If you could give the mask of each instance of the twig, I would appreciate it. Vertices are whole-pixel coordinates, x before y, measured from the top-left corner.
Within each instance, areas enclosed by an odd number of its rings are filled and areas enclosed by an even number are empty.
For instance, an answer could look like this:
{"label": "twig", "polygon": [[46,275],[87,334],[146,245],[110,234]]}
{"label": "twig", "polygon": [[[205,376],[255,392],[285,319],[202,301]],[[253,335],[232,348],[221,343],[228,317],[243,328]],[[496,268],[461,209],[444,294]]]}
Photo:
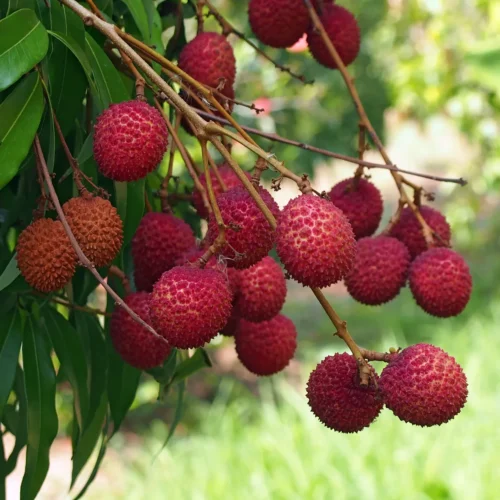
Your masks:
{"label": "twig", "polygon": [[366,360],[371,361],[380,361],[388,363],[394,355],[393,353],[384,353],[365,349],[361,347],[360,346],[360,351],[362,355]]}
{"label": "twig", "polygon": [[112,313],[107,312],[97,309],[86,306],[81,306],[79,305],[54,296],[48,296],[40,293],[35,293],[35,295],[45,298],[54,303],[60,304],[68,308],[84,312],[89,314],[105,316],[106,317],[111,317]]}
{"label": "twig", "polygon": [[[172,177],[174,160],[176,148],[176,141],[171,141],[170,145],[169,160],[167,172],[160,186],[159,195],[161,204],[162,212],[167,213],[171,213],[172,210],[168,201],[168,187],[170,180]],[[182,118],[182,114],[177,114],[176,118],[175,127],[175,132],[177,133]]]}
{"label": "twig", "polygon": [[128,295],[128,294],[132,293],[132,288],[131,290],[130,282],[124,271],[114,265],[111,265],[108,271],[109,274],[114,276],[118,278],[121,282],[126,294]]}

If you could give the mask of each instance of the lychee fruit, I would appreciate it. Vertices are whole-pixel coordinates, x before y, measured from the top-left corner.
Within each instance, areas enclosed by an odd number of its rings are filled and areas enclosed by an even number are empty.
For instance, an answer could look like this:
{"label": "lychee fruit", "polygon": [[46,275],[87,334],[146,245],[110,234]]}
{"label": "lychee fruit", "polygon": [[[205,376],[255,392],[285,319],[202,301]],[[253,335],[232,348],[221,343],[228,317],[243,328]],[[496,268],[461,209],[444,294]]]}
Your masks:
{"label": "lychee fruit", "polygon": [[195,38],[185,45],[180,54],[178,64],[179,68],[199,82],[213,88],[218,88],[221,83],[224,82],[224,88],[232,88],[235,82],[236,70],[236,62],[233,51],[231,46],[223,35],[213,32],[205,32],[197,34]]}
{"label": "lychee fruit", "polygon": [[377,229],[380,223],[383,211],[383,204],[380,192],[375,185],[363,178],[350,178],[337,183],[330,191],[329,196],[334,205],[342,211],[351,225],[357,239],[364,237],[371,236]]}
{"label": "lychee fruit", "polygon": [[123,242],[123,224],[116,209],[109,201],[97,196],[82,196],[69,199],[62,207],[72,231],[87,258],[97,267],[109,265],[119,252]]}
{"label": "lychee fruit", "polygon": [[227,280],[221,272],[211,269],[203,269],[187,266],[174,268],[164,273],[154,286],[151,294],[150,309],[151,320],[156,331],[167,339],[169,344],[175,347],[184,349],[200,347],[215,337],[222,328],[226,325],[231,313],[232,294],[229,288]]}
{"label": "lychee fruit", "polygon": [[454,358],[438,347],[429,344],[421,343],[409,347],[394,355],[381,374],[379,384],[386,406],[402,421],[421,426],[430,426],[443,424],[454,418],[462,409],[465,404],[468,393],[466,377],[461,367]]}
{"label": "lychee fruit", "polygon": [[256,323],[263,321],[270,320],[280,312],[285,301],[287,291],[285,278],[282,270],[280,266],[272,257],[267,256],[249,268],[239,271],[239,289],[235,301],[235,307],[241,317],[249,321]]}
{"label": "lychee fruit", "polygon": [[356,253],[353,267],[346,277],[345,282],[348,291],[355,300],[367,305],[378,305],[388,302],[397,296],[406,282],[410,260],[410,256],[408,250],[404,244],[395,238],[384,236],[368,237],[359,239],[356,246]]}
{"label": "lychee fruit", "polygon": [[288,273],[297,281],[305,286],[317,287],[322,288],[330,285],[342,279],[350,270],[354,262],[355,242],[354,234],[348,221],[342,212],[330,201],[311,194],[305,194],[290,200],[281,213],[276,230],[276,249],[279,257]]}
{"label": "lychee fruit", "polygon": [[[236,186],[241,185],[241,181],[230,166],[226,163],[218,164],[218,173],[225,186],[226,190],[228,190]],[[193,204],[197,211],[199,216],[203,218],[208,218],[208,213],[203,203],[202,197],[199,191],[195,189],[193,192]],[[216,197],[217,197],[224,192],[216,174],[213,170],[210,170],[210,176],[214,193]],[[204,172],[199,177],[200,182],[206,190],[206,177]],[[250,179],[251,177],[249,173],[245,171],[245,175]]]}
{"label": "lychee fruit", "polygon": [[461,255],[449,248],[432,248],[419,255],[412,264],[409,271],[409,285],[417,304],[430,315],[444,318],[458,315],[464,310],[470,298],[472,287],[472,278],[467,264]]}
{"label": "lychee fruit", "polygon": [[279,314],[270,320],[257,323],[253,323],[241,318],[235,335],[235,346],[238,357],[243,365],[251,372],[259,376],[271,375],[279,372],[285,368],[293,357],[297,346],[297,333],[293,322],[286,316]]}
{"label": "lychee fruit", "polygon": [[111,105],[98,118],[95,126],[93,151],[95,160],[100,170],[103,175],[116,181],[133,181],[143,178],[157,167],[164,155],[168,144],[168,131],[164,119],[157,109],[142,101],[134,100]]}
{"label": "lychee fruit", "polygon": [[[226,244],[220,253],[227,259],[227,267],[235,267],[239,269],[245,269],[260,261],[272,249],[274,242],[274,232],[268,221],[244,186],[237,186],[218,196],[217,201],[224,222],[227,227],[226,232]],[[275,217],[279,217],[279,208],[269,192],[259,186],[258,191],[263,200]],[[218,227],[213,214],[209,217],[207,238],[209,245],[213,243],[218,235]]]}
{"label": "lychee fruit", "polygon": [[[345,66],[347,66],[355,60],[359,52],[360,46],[360,32],[358,24],[353,14],[348,10],[338,5],[333,4],[325,4],[320,19],[324,27],[327,34]],[[311,25],[307,33],[307,41],[312,55],[321,65],[334,69],[338,67],[323,41],[319,32]]]}
{"label": "lychee fruit", "polygon": [[[157,337],[150,333],[146,328],[135,321],[126,310],[121,307],[116,307],[112,315],[110,326],[110,335],[114,348],[118,352],[125,362],[136,368],[144,370],[152,368],[162,364],[164,360],[168,357],[171,351],[171,346],[162,338]],[[150,325],[149,302],[149,294],[145,292],[139,292],[128,295],[124,300],[125,304],[129,306],[141,319]]]}
{"label": "lychee fruit", "polygon": [[269,46],[277,48],[283,48],[290,47],[296,43],[302,36],[309,26],[309,16],[307,8],[302,0],[250,0],[248,8],[249,22],[253,32],[260,41]]}
{"label": "lychee fruit", "polygon": [[143,291],[151,291],[153,285],[160,277],[162,273],[174,267],[178,258],[195,245],[195,237],[191,228],[187,223],[171,214],[150,212],[143,217],[132,240],[132,253],[134,264],[134,276],[137,289]]}
{"label": "lychee fruit", "polygon": [[[408,247],[412,260],[428,248],[424,237],[422,228],[410,207],[405,207],[402,211],[399,219],[390,231],[390,235],[400,240]],[[434,242],[435,246],[449,246],[451,237],[451,230],[449,225],[444,216],[438,211],[429,206],[423,205],[418,208],[422,216],[431,229],[435,231],[439,237],[434,237]]]}
{"label": "lychee fruit", "polygon": [[326,427],[344,433],[355,433],[370,425],[376,418],[383,407],[383,402],[376,389],[374,381],[379,379],[373,368],[373,379],[367,387],[360,385],[358,366],[356,360],[352,355],[345,353],[337,353],[332,356],[328,356],[319,363],[311,373],[308,381],[306,393],[311,410]]}
{"label": "lychee fruit", "polygon": [[16,247],[17,255],[17,265],[22,275],[28,284],[41,292],[48,293],[58,290],[67,284],[72,278],[76,270],[77,256],[73,248],[61,222],[43,218],[33,222],[22,231],[18,238]]}
{"label": "lychee fruit", "polygon": [[237,312],[233,306],[230,316],[226,324],[220,331],[221,334],[227,337],[232,337],[235,335],[239,325],[240,319],[241,319]]}

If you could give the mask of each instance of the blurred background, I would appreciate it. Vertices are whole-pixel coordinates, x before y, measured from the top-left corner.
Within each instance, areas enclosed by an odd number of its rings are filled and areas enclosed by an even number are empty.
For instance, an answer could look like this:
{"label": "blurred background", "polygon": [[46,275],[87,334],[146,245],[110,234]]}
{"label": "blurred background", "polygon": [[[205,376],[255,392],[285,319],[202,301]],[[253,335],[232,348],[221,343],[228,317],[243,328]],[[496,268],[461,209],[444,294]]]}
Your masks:
{"label": "blurred background", "polygon": [[[403,424],[386,409],[372,426],[356,435],[342,435],[326,429],[310,412],[304,394],[308,374],[325,355],[345,349],[310,290],[288,281],[288,298],[283,312],[294,320],[300,336],[295,360],[282,375],[258,380],[238,364],[231,339],[216,338],[207,350],[214,366],[190,378],[184,391],[174,386],[163,402],[157,403],[158,387],[152,378],[145,375],[131,413],[118,436],[114,437],[97,478],[85,498],[252,499],[441,499],[498,499],[496,474],[500,467],[500,432],[497,422],[500,411],[500,389],[497,360],[500,356],[499,230],[500,186],[500,2],[495,0],[338,0],[357,15],[362,30],[362,51],[350,69],[370,118],[383,139],[394,162],[402,168],[444,176],[465,177],[470,182],[466,187],[412,178],[436,195],[435,205],[443,210],[452,227],[454,247],[465,255],[473,275],[475,292],[465,312],[456,319],[435,320],[416,307],[407,288],[388,306],[371,308],[355,304],[340,284],[325,291],[359,345],[380,350],[426,341],[444,348],[462,364],[470,383],[469,401],[461,414],[445,426],[426,429]],[[275,59],[316,82],[307,86],[278,71],[243,42],[230,36],[238,60],[237,98],[266,109],[258,115],[246,108],[237,107],[234,114],[240,123],[341,153],[356,155],[357,115],[339,74],[318,66],[301,44],[288,51],[266,50]],[[292,147],[260,140],[260,144],[277,155],[291,170],[312,174],[315,189],[324,190],[353,173],[355,167]],[[62,437],[54,445],[50,472],[39,498],[67,498],[71,443]],[[240,30],[252,37],[246,18],[247,2],[214,1],[214,5]],[[387,171],[371,171],[372,179],[383,192],[386,203],[385,223],[396,207],[396,190]],[[285,182],[276,197],[281,206],[298,193],[295,186]],[[234,154],[244,168],[251,168],[254,158],[235,146]],[[18,491],[24,465],[20,459],[18,473],[9,478],[9,490]],[[58,406],[70,416],[71,399],[61,396]],[[187,40],[195,34],[194,18],[186,21]],[[174,19],[163,17],[167,43]],[[375,151],[367,153],[367,160],[380,161]],[[177,422],[175,432],[165,447],[166,438]],[[211,20],[205,29],[217,29]],[[176,173],[183,175],[180,161]]]}

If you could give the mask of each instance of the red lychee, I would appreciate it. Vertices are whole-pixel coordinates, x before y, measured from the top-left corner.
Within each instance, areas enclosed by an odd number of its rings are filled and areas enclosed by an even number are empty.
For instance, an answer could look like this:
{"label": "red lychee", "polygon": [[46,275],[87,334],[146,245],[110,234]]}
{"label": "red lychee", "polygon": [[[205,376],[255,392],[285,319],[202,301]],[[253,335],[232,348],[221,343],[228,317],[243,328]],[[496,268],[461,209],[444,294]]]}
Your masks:
{"label": "red lychee", "polygon": [[466,377],[461,367],[454,358],[438,347],[429,344],[421,343],[409,347],[394,355],[389,363],[382,372],[379,383],[386,406],[399,418],[403,421],[422,426],[440,425],[454,418],[462,409],[466,401],[468,393]]}
{"label": "red lychee", "polygon": [[270,320],[257,323],[253,323],[241,318],[235,336],[235,348],[241,362],[250,372],[261,376],[274,374],[284,369],[293,357],[296,349],[296,341],[297,333],[293,322],[281,313]]}
{"label": "red lychee", "polygon": [[461,255],[449,248],[431,248],[417,257],[410,267],[409,276],[409,286],[418,305],[429,314],[444,318],[458,315],[464,310],[470,298],[472,287],[472,278],[467,264]]}
{"label": "red lychee", "polygon": [[220,331],[221,334],[225,336],[230,337],[235,335],[239,325],[240,318],[237,312],[233,306],[231,314],[226,324]]}
{"label": "red lychee", "polygon": [[230,316],[232,295],[226,279],[221,272],[211,269],[203,269],[187,266],[174,268],[164,273],[156,283],[151,294],[150,309],[151,320],[157,332],[166,338],[171,346],[184,349],[200,347],[214,338],[226,324]]}
{"label": "red lychee", "polygon": [[276,232],[276,250],[287,272],[297,281],[305,286],[318,287],[326,287],[342,279],[350,270],[354,261],[355,241],[352,229],[344,214],[328,200],[309,194],[299,196],[289,201],[281,213]]}
{"label": "red lychee", "polygon": [[164,120],[159,111],[146,103],[138,100],[113,104],[100,115],[95,126],[93,151],[95,160],[102,174],[116,181],[134,181],[142,178],[155,169],[162,159],[166,150],[168,142],[168,131]]}
{"label": "red lychee", "polygon": [[77,256],[73,248],[61,222],[43,218],[33,222],[20,233],[16,246],[17,256],[16,256],[18,268],[28,284],[41,292],[48,293],[58,290],[67,284],[72,278],[76,270]]}
{"label": "red lychee", "polygon": [[[372,423],[379,414],[383,406],[383,402],[377,391],[373,379],[367,387],[360,386],[357,362],[352,355],[345,353],[337,353],[322,360],[311,373],[307,386],[307,397],[312,411],[324,425],[339,432],[348,433],[358,432]],[[373,377],[378,381],[378,377],[373,369]]]}
{"label": "red lychee", "polygon": [[195,245],[195,238],[191,227],[184,221],[170,214],[150,212],[143,217],[132,240],[132,254],[135,268],[134,273],[136,288],[142,291],[151,291],[153,285],[160,277],[162,273],[174,267],[178,258]]}
{"label": "red lychee", "polygon": [[280,312],[285,301],[287,291],[285,278],[282,270],[279,264],[274,261],[271,257],[266,256],[256,264],[247,269],[239,271],[239,290],[235,300],[235,307],[241,317],[249,321],[256,323],[263,321],[270,320]]}
{"label": "red lychee", "polygon": [[[218,164],[218,173],[226,188],[228,190],[236,186],[241,185],[241,181],[230,166],[226,163]],[[208,218],[208,213],[203,204],[202,196],[199,191],[195,189],[193,192],[193,203],[200,217],[204,218]],[[224,192],[215,172],[210,169],[210,176],[215,196],[217,197]],[[206,190],[206,178],[203,172],[199,177],[200,182]],[[251,177],[249,173],[245,171],[245,175],[250,179]]]}
{"label": "red lychee", "polygon": [[355,300],[367,305],[378,305],[388,302],[397,296],[406,282],[410,260],[410,256],[408,250],[404,244],[395,238],[383,236],[361,238],[357,243],[354,264],[351,270],[345,278],[345,283],[350,294]]}
{"label": "red lychee", "polygon": [[119,252],[123,242],[123,224],[116,209],[109,201],[97,196],[81,196],[69,199],[62,207],[72,231],[84,253],[95,266],[99,267],[109,265]]}
{"label": "red lychee", "polygon": [[[121,307],[116,307],[111,318],[110,329],[110,336],[115,349],[125,361],[132,366],[144,370],[159,366],[169,355],[171,351],[171,347],[164,339],[156,337],[152,334],[143,326],[139,324]],[[149,302],[149,294],[145,292],[129,294],[124,301],[141,319],[150,325]]]}
{"label": "red lychee", "polygon": [[296,43],[302,36],[309,26],[309,17],[307,8],[302,0],[250,0],[248,8],[249,22],[253,32],[260,41],[269,46],[277,48],[283,48],[290,47]]}
{"label": "red lychee", "polygon": [[[333,4],[325,4],[320,18],[327,34],[338,53],[345,66],[347,66],[355,60],[359,52],[360,46],[360,32],[358,24],[353,14],[343,7]],[[312,56],[321,64],[329,68],[336,69],[337,65],[332,57],[323,41],[319,32],[311,25],[307,33],[307,40]]]}
{"label": "red lychee", "polygon": [[[247,190],[242,186],[237,186],[218,196],[217,200],[224,222],[227,227],[226,234],[226,244],[221,253],[227,260],[228,267],[235,267],[239,269],[245,269],[260,261],[272,249],[274,242],[274,232],[269,223]],[[260,186],[258,191],[263,200],[275,217],[279,218],[279,208],[269,192]],[[211,245],[218,235],[218,227],[213,214],[209,218],[207,240]]]}
{"label": "red lychee", "polygon": [[[422,228],[410,207],[404,208],[398,221],[391,229],[390,235],[400,240],[408,247],[412,260],[421,253],[428,249],[423,233]],[[436,246],[447,246],[450,244],[451,234],[450,226],[443,215],[438,211],[429,206],[423,205],[419,207],[421,215],[430,227],[438,234],[440,238],[434,238],[434,242]]]}
{"label": "red lychee", "polygon": [[335,185],[330,191],[329,196],[334,205],[341,210],[347,218],[352,227],[356,238],[360,238],[372,235],[379,226],[383,211],[383,204],[380,192],[375,185],[363,178],[350,178],[342,181]]}

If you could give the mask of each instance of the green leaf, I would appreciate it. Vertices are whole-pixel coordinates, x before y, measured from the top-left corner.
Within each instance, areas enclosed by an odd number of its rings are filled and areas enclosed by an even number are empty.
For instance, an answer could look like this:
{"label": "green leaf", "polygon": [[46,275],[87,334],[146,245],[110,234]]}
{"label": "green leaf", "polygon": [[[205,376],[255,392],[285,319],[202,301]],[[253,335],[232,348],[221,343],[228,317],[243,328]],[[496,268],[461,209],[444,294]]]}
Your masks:
{"label": "green leaf", "polygon": [[464,68],[471,79],[473,79],[481,85],[490,88],[500,95],[500,40],[490,40],[475,47],[464,57]]}
{"label": "green leaf", "polygon": [[201,349],[197,349],[193,356],[183,361],[177,365],[172,378],[171,384],[181,381],[188,377],[197,371],[203,368],[212,366],[211,362],[205,350],[200,348]]}
{"label": "green leaf", "polygon": [[25,472],[21,487],[21,500],[31,500],[35,498],[43,483],[49,468],[49,452],[51,445],[57,434],[58,422],[55,406],[56,378],[49,351],[42,335],[35,329],[32,316],[27,316],[25,325],[23,345],[23,362],[25,374],[25,383],[28,406],[28,417],[27,421],[28,435]]}
{"label": "green leaf", "polygon": [[118,212],[124,224],[124,247],[130,242],[140,222],[144,213],[145,201],[144,195],[145,183],[145,178],[134,182],[115,182],[116,200],[116,204]]}
{"label": "green leaf", "polygon": [[41,120],[44,104],[42,89],[38,73],[32,73],[22,80],[13,91],[0,105],[0,189],[4,187],[17,173],[22,162],[28,153]]}
{"label": "green leaf", "polygon": [[0,364],[2,371],[2,375],[0,379],[0,419],[1,419],[4,407],[7,401],[13,385],[16,373],[21,345],[22,337],[22,323],[19,311],[16,309],[7,314],[2,320],[3,326],[0,332]]}
{"label": "green leaf", "polygon": [[83,144],[78,154],[77,159],[78,163],[81,165],[91,158],[93,154],[93,134],[89,134],[91,135],[88,135]]}
{"label": "green leaf", "polygon": [[0,90],[7,88],[15,82],[44,58],[48,49],[48,38],[47,33],[41,22],[36,16],[33,10],[26,9],[22,9],[15,12],[6,18],[0,21]]}
{"label": "green leaf", "polygon": [[155,457],[156,458],[169,442],[174,433],[176,428],[180,421],[182,417],[184,406],[185,381],[184,380],[178,383],[178,393],[175,412],[174,413],[174,417],[170,426],[169,432],[161,448],[158,452]]}
{"label": "green leaf", "polygon": [[144,41],[149,44],[151,43],[151,33],[149,28],[148,17],[142,0],[122,0],[128,8],[134,20],[134,21],[142,36]]}
{"label": "green leaf", "polygon": [[146,12],[148,24],[148,29],[151,34],[149,44],[154,45],[159,53],[163,53],[163,44],[161,36],[162,34],[162,22],[154,0],[143,0],[144,7]]}
{"label": "green leaf", "polygon": [[0,276],[0,291],[4,289],[10,285],[20,274],[17,264],[16,256],[14,255],[9,262],[5,268]]}

